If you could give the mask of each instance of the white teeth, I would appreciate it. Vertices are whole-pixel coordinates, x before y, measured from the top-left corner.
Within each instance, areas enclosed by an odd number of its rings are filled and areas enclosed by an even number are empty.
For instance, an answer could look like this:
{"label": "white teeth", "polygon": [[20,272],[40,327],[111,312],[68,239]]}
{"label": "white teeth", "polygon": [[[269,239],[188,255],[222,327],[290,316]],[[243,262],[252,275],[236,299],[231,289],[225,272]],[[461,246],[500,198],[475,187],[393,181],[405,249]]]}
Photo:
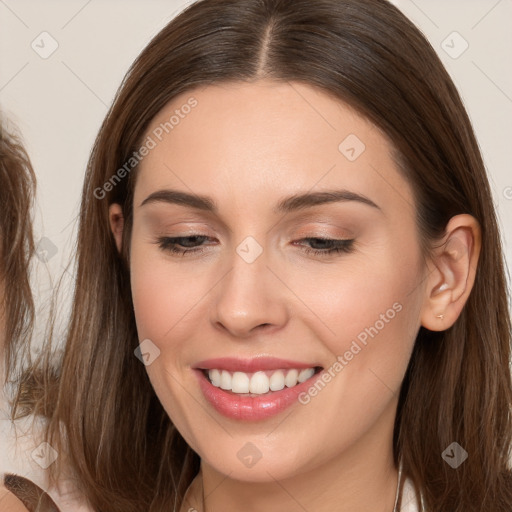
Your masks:
{"label": "white teeth", "polygon": [[227,370],[212,369],[208,371],[208,375],[212,384],[217,387],[226,390],[241,394],[264,394],[270,391],[280,391],[286,387],[290,388],[311,378],[315,373],[314,367],[300,370],[295,369],[285,370],[277,370],[268,375],[271,372],[260,371],[250,374],[243,372],[235,372],[232,374]]}
{"label": "white teeth", "polygon": [[285,379],[283,371],[279,370],[275,372],[274,372],[270,378],[269,380],[269,384],[270,390],[275,391],[279,391],[283,389],[284,389],[285,383]]}
{"label": "white teeth", "polygon": [[294,369],[291,369],[287,374],[285,378],[285,384],[287,387],[291,387],[296,385],[297,384],[298,374],[298,370]]}
{"label": "white teeth", "polygon": [[220,370],[214,369],[212,370],[210,370],[209,375],[210,380],[211,380],[213,385],[217,387],[219,387],[221,382],[221,375],[219,371]]}
{"label": "white teeth", "polygon": [[301,383],[312,377],[314,373],[314,369],[312,368],[302,369],[298,376],[298,382]]}
{"label": "white teeth", "polygon": [[221,375],[220,388],[226,390],[231,390],[231,383],[232,379],[230,374],[228,371],[222,370]]}
{"label": "white teeth", "polygon": [[264,372],[260,371],[253,374],[250,380],[250,392],[256,394],[263,394],[269,392],[269,379]]}
{"label": "white teeth", "polygon": [[236,393],[249,393],[250,381],[248,375],[242,372],[235,372],[231,380],[231,390]]}

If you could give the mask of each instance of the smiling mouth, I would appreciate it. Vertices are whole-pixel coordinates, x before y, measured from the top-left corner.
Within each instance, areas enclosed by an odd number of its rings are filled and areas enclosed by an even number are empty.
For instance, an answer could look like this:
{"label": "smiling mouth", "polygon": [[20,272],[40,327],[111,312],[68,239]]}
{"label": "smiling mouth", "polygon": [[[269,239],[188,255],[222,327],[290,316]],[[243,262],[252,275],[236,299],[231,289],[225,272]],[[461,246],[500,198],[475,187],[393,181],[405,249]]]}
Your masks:
{"label": "smiling mouth", "polygon": [[238,371],[233,372],[221,369],[201,369],[201,371],[208,381],[214,386],[234,395],[245,397],[253,397],[272,394],[280,391],[286,388],[292,388],[308,380],[321,372],[323,368],[319,366],[315,366],[310,368],[296,369],[292,368],[260,371],[250,373]]}

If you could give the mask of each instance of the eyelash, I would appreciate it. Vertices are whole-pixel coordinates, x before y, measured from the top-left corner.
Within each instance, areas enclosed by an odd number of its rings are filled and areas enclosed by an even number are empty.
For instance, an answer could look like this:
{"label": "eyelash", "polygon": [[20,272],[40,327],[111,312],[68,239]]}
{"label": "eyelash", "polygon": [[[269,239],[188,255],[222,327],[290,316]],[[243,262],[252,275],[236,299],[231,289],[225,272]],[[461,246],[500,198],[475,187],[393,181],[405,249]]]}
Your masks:
{"label": "eyelash", "polygon": [[[337,244],[337,246],[324,250],[308,248],[304,248],[304,251],[308,254],[313,254],[317,256],[325,257],[330,255],[342,253],[349,253],[353,251],[353,247],[354,239],[341,239],[341,240],[316,237],[309,237],[301,239],[301,241],[319,241]],[[176,241],[187,239],[199,239],[199,242],[207,240],[209,237],[201,235],[188,235],[190,236],[176,237],[162,237],[157,239],[156,242],[163,251],[167,251],[173,254],[183,256],[186,254],[194,253],[198,254],[204,252],[203,248],[181,249],[177,249],[176,246],[179,245]]]}

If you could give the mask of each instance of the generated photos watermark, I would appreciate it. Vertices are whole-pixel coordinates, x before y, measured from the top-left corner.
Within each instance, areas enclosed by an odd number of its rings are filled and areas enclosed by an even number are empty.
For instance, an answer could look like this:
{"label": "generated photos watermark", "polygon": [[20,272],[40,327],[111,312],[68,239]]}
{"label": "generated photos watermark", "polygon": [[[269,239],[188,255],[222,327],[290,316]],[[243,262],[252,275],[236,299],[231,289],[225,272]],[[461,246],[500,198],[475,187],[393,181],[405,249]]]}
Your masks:
{"label": "generated photos watermark", "polygon": [[396,316],[403,308],[402,303],[396,302],[391,307],[387,309],[385,313],[381,313],[378,320],[376,320],[372,326],[366,328],[358,334],[349,347],[342,355],[338,355],[335,362],[328,368],[323,371],[318,379],[305,391],[301,392],[298,396],[298,401],[304,405],[310,403],[311,399],[319,394],[326,386],[330,382],[367,346],[369,341],[377,336]]}
{"label": "generated photos watermark", "polygon": [[97,187],[94,191],[95,198],[100,200],[105,198],[108,192],[112,191],[150,152],[153,149],[163,140],[164,136],[168,134],[179,125],[182,120],[198,105],[197,99],[191,96],[179,109],[175,109],[174,114],[170,116],[168,120],[159,124],[146,138],[138,150],[133,152],[131,156],[126,161],[101,187]]}

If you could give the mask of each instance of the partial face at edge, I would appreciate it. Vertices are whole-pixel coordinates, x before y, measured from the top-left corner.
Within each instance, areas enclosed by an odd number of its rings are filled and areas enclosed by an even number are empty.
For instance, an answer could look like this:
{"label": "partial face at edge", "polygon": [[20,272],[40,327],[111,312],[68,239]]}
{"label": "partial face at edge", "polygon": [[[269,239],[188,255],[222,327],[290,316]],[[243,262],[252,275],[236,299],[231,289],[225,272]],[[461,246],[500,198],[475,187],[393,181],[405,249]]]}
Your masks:
{"label": "partial face at edge", "polygon": [[5,286],[4,279],[0,268],[0,354],[3,360],[3,353],[5,342]]}
{"label": "partial face at edge", "polygon": [[[155,118],[146,134],[157,143],[141,163],[134,194],[134,218],[130,250],[132,291],[139,340],[149,339],[158,356],[146,367],[154,389],[173,422],[202,459],[224,473],[243,480],[263,480],[283,478],[341,457],[365,443],[369,449],[389,451],[398,393],[421,321],[425,269],[419,245],[412,191],[391,160],[389,142],[381,132],[342,103],[307,85],[269,82],[209,86],[174,98]],[[228,357],[253,358],[270,356],[323,367],[335,375],[318,393],[308,393],[279,414],[255,421],[242,421],[218,413],[201,391],[195,366],[206,359]],[[355,195],[344,200],[286,211],[274,211],[285,197],[342,189]],[[218,207],[216,213],[162,200],[145,200],[157,192],[170,189],[210,197]],[[263,455],[257,465],[248,468],[241,463],[237,452],[250,440]],[[161,129],[174,113],[179,119],[168,133]],[[179,255],[170,250],[196,247],[197,251]],[[198,102],[192,109],[183,109],[192,96]],[[322,243],[318,237],[344,241],[337,244]],[[179,236],[186,248],[168,241]],[[328,254],[333,245],[343,249]],[[354,200],[356,194],[369,200]]]}
{"label": "partial face at edge", "polygon": [[[0,368],[3,368],[0,371],[0,378],[3,378],[2,372],[3,370],[4,354],[6,339],[6,321],[5,316],[6,304],[5,285],[4,262],[0,261],[0,362]],[[3,238],[2,230],[0,228],[0,255],[2,250]]]}

